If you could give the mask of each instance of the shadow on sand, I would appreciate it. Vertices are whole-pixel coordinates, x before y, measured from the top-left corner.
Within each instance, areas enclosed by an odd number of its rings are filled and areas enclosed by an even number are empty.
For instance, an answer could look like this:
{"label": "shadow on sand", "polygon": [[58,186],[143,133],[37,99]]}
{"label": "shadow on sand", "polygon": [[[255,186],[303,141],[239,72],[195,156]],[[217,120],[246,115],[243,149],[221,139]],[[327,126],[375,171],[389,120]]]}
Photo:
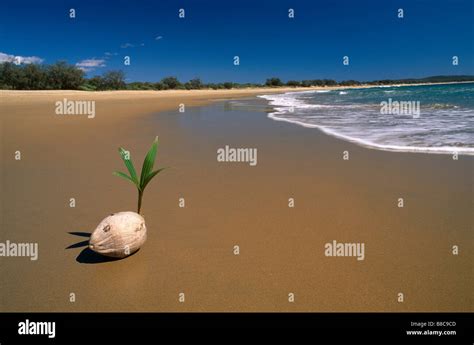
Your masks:
{"label": "shadow on sand", "polygon": [[[72,249],[76,248],[85,247],[79,254],[76,258],[77,262],[85,264],[95,264],[114,261],[122,260],[119,258],[113,258],[104,256],[93,251],[88,247],[89,243],[89,240],[84,240],[66,247],[65,249]],[[90,238],[91,233],[81,232],[69,232],[69,234],[77,236]],[[130,256],[134,255],[136,252],[129,255]]]}
{"label": "shadow on sand", "polygon": [[77,262],[85,264],[94,264],[120,260],[121,259],[115,258],[107,257],[97,253],[93,251],[89,248],[88,247],[83,249],[77,257],[76,260]]}
{"label": "shadow on sand", "polygon": [[[107,257],[94,252],[88,247],[89,243],[89,239],[70,245],[65,249],[72,249],[76,248],[85,247],[76,258],[77,262],[85,264],[94,264],[112,261],[118,260],[116,259]],[[69,234],[77,236],[90,238],[91,233],[83,232],[69,232]]]}

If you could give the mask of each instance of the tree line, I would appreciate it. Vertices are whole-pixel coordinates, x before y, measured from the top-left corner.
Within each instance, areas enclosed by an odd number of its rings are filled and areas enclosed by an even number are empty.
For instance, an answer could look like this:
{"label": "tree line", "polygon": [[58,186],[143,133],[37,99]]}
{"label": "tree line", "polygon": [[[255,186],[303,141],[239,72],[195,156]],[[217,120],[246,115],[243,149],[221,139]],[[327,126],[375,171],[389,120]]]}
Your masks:
{"label": "tree line", "polygon": [[119,70],[106,72],[99,76],[86,78],[84,71],[77,67],[61,61],[51,65],[33,64],[17,65],[11,62],[0,63],[0,89],[23,90],[77,90],[92,91],[115,90],[142,90],[195,89],[225,89],[259,87],[308,87],[375,85],[386,85],[431,82],[447,82],[474,81],[474,76],[437,76],[419,79],[378,80],[369,82],[362,82],[354,80],[336,81],[331,79],[297,80],[290,80],[283,82],[280,78],[274,77],[268,79],[263,83],[236,83],[232,82],[214,83],[203,83],[200,78],[195,78],[183,83],[173,76],[166,77],[157,82],[135,82],[125,83],[125,73]]}

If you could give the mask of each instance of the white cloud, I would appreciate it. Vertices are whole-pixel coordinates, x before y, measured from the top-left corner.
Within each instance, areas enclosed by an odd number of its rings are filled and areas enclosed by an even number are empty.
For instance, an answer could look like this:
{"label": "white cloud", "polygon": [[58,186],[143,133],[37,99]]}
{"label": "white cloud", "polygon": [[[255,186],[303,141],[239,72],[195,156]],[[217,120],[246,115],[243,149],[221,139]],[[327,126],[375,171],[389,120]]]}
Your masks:
{"label": "white cloud", "polygon": [[156,35],[155,40],[160,40],[164,37],[162,36],[157,36]]}
{"label": "white cloud", "polygon": [[127,43],[123,44],[119,47],[124,48],[128,48],[135,47],[135,45],[130,43]]}
{"label": "white cloud", "polygon": [[4,53],[0,52],[0,63],[8,62],[12,62],[18,64],[37,64],[41,63],[45,60],[44,59],[34,56],[27,57],[25,56],[17,56]]}
{"label": "white cloud", "polygon": [[113,57],[118,55],[118,53],[116,52],[105,52],[104,55],[104,59],[109,59]]}
{"label": "white cloud", "polygon": [[97,68],[104,67],[106,66],[105,61],[104,59],[97,59],[94,58],[90,59],[86,59],[78,62],[74,65],[85,72],[88,72],[93,70]]}

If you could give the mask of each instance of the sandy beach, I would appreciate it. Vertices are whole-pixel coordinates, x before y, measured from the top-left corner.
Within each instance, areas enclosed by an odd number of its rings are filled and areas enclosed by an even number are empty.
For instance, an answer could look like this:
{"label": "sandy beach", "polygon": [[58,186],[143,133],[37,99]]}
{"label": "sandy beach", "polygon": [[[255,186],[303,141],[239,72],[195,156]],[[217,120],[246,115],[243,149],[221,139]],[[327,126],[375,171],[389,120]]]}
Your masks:
{"label": "sandy beach", "polygon": [[[255,110],[244,108],[232,100],[273,92],[296,91],[290,89],[83,92],[79,91],[0,91],[1,177],[1,241],[39,243],[38,261],[25,258],[0,258],[0,310],[5,311],[473,311],[473,156],[461,156],[455,161],[451,155],[390,152],[364,148],[326,135],[318,130],[270,120],[266,116],[271,107],[262,99],[254,99]],[[124,169],[117,151],[118,146],[130,149],[138,167],[153,138],[160,137],[157,165],[171,167],[152,181],[144,196],[143,212],[148,228],[148,240],[140,251],[125,260],[103,262],[87,252],[87,247],[67,248],[85,240],[102,219],[112,212],[136,210],[136,193],[132,185],[112,175],[112,171]],[[216,149],[226,146],[258,148],[258,165],[219,163],[216,159]],[[96,101],[96,117],[56,115],[54,103],[63,99]],[[328,257],[324,255],[324,244],[334,241],[365,243],[365,260],[359,261],[352,257]],[[452,245],[459,245],[459,255],[452,255]],[[404,198],[404,208],[397,207],[398,198]],[[343,151],[349,151],[350,160],[343,160]],[[177,111],[180,104],[186,105],[184,114]],[[179,198],[185,198],[185,208],[179,207]],[[21,160],[15,160],[15,151],[21,151]],[[295,207],[288,207],[289,197],[294,199]],[[179,301],[179,293],[185,293],[184,304]],[[75,198],[76,207],[70,208],[70,198]],[[404,294],[404,302],[397,301],[399,292]],[[294,303],[287,300],[290,293],[295,295]],[[236,244],[241,254],[233,255]],[[72,292],[76,301],[69,301]]]}

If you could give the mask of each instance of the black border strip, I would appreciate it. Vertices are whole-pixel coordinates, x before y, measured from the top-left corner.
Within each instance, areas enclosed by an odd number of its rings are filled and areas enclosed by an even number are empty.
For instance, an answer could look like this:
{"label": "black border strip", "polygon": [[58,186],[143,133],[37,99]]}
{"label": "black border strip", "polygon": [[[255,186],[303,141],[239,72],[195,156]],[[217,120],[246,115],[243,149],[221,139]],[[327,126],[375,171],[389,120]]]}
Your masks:
{"label": "black border strip", "polygon": [[[0,313],[0,345],[19,344],[474,344],[473,326],[474,322],[473,313]],[[51,339],[46,335],[18,335],[19,323],[26,320],[40,322],[55,322],[56,332],[55,338]],[[421,329],[424,330],[456,331],[456,335],[407,335],[405,331],[420,330],[420,327],[411,326],[411,322],[435,322],[434,326]],[[440,322],[450,322],[451,326],[435,325]]]}

